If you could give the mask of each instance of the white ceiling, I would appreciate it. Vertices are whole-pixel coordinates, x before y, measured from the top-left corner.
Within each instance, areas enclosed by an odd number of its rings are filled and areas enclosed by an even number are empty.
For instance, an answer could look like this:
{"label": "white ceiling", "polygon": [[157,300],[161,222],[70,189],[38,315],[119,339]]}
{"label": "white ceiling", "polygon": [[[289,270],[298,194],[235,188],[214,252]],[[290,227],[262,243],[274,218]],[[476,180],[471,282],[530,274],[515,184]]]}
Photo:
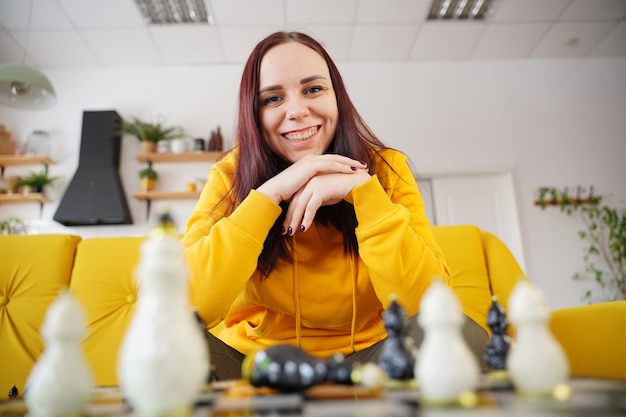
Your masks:
{"label": "white ceiling", "polygon": [[28,49],[26,63],[43,68],[233,64],[241,64],[259,39],[277,29],[304,30],[322,41],[336,61],[388,61],[396,62],[446,60],[522,59],[612,57],[626,57],[626,0],[500,0],[492,16],[484,22],[425,21],[431,0],[204,0],[214,19],[214,25],[149,26],[144,23],[134,0],[34,0],[29,30],[30,0],[0,0],[0,62],[23,62],[25,45]]}

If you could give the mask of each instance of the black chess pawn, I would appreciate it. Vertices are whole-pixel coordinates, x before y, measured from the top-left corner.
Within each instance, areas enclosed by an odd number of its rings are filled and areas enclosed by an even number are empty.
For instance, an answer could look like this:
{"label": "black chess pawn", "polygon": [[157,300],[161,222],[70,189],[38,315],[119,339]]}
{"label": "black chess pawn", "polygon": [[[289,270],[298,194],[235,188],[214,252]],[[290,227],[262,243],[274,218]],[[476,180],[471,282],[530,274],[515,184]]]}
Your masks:
{"label": "black chess pawn", "polygon": [[488,368],[492,371],[502,371],[506,370],[506,360],[511,344],[508,332],[509,325],[503,308],[498,302],[498,297],[494,295],[491,299],[491,306],[487,314],[487,324],[491,330],[491,336],[483,357]]}
{"label": "black chess pawn", "polygon": [[10,390],[9,389],[8,397],[11,398],[17,398],[19,395],[19,391],[18,389],[14,384]]}
{"label": "black chess pawn", "polygon": [[406,328],[407,313],[394,297],[386,311],[383,314],[383,322],[387,333],[387,337],[383,343],[383,347],[378,365],[385,371],[388,377],[393,380],[406,380],[414,378],[415,357],[405,342],[407,337]]}

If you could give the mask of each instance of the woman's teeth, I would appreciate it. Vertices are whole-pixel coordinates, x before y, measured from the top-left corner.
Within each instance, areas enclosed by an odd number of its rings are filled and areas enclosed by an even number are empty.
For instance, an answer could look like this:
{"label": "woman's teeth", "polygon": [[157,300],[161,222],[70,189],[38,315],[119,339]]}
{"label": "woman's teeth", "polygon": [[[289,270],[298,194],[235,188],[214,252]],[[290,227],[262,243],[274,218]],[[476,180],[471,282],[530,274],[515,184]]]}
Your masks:
{"label": "woman's teeth", "polygon": [[297,142],[304,141],[308,139],[314,135],[317,132],[318,128],[316,127],[312,127],[305,130],[294,132],[290,132],[282,135],[287,139],[287,140]]}

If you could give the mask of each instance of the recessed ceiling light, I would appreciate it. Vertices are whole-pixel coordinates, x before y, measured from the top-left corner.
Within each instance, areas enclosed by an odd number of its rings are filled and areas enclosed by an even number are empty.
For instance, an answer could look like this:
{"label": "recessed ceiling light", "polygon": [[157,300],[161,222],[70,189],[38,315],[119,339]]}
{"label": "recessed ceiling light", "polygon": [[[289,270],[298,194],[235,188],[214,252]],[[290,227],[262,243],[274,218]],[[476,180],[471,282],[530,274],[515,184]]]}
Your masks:
{"label": "recessed ceiling light", "polygon": [[208,14],[204,0],[135,0],[145,20],[149,24],[153,24],[157,25],[166,24],[193,23],[213,23],[213,18]]}
{"label": "recessed ceiling light", "polygon": [[496,0],[433,0],[428,16],[428,20],[483,20],[489,16],[493,10]]}

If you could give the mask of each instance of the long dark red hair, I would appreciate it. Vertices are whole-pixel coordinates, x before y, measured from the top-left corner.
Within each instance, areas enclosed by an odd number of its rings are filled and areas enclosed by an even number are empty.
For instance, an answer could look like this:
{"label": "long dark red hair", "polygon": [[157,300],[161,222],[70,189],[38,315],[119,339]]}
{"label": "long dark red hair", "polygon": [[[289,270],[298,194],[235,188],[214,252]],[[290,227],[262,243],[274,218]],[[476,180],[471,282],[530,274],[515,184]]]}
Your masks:
{"label": "long dark red hair", "polygon": [[[344,155],[359,161],[367,161],[370,173],[375,172],[375,164],[374,153],[386,147],[372,132],[359,114],[349,97],[341,76],[335,64],[321,44],[308,35],[297,32],[275,32],[259,42],[253,50],[245,65],[240,84],[238,117],[235,131],[237,143],[238,161],[235,169],[233,186],[231,191],[229,212],[234,210],[250,192],[286,168],[289,163],[273,153],[263,138],[260,127],[258,94],[260,65],[265,54],[274,47],[289,42],[297,42],[314,50],[325,60],[328,66],[337,101],[339,117],[335,136],[325,153]],[[355,234],[357,222],[353,206],[343,201],[335,205],[321,207],[316,214],[315,221],[322,225],[335,227],[344,235],[344,254],[358,254],[358,246]],[[291,237],[281,235],[282,222],[286,213],[287,203],[282,203],[283,212],[269,232],[259,259],[259,271],[266,278],[276,266],[279,260],[292,261],[290,251]]]}

